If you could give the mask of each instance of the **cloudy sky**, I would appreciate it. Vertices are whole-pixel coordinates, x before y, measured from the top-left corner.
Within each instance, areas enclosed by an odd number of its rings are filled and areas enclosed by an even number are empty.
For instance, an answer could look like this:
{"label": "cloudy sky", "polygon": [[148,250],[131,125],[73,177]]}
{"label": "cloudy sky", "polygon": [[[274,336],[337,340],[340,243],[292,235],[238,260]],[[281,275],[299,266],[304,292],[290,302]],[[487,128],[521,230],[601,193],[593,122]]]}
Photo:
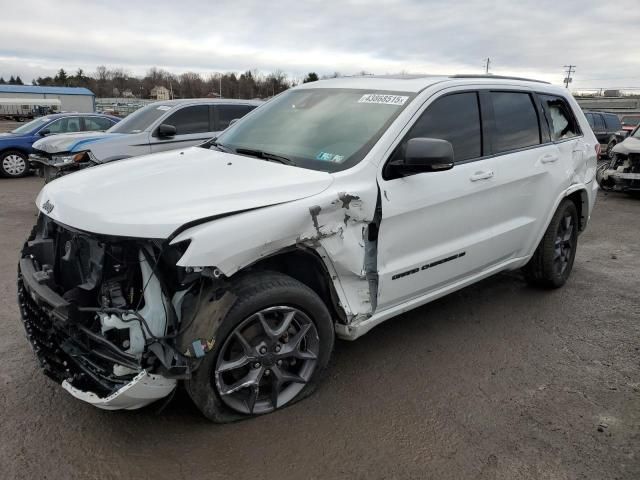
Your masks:
{"label": "cloudy sky", "polygon": [[2,19],[0,31],[0,76],[20,75],[24,81],[54,73],[61,67],[72,72],[79,68],[92,73],[98,64],[124,68],[132,75],[142,75],[152,65],[178,73],[189,70],[203,73],[255,69],[267,72],[279,69],[296,78],[308,72],[354,74],[364,70],[373,73],[482,73],[484,58],[491,57],[493,74],[531,76],[561,84],[564,64],[577,65],[573,88],[640,86],[640,0],[428,0],[375,2],[371,0],[310,0],[160,1],[98,1],[2,0]]}

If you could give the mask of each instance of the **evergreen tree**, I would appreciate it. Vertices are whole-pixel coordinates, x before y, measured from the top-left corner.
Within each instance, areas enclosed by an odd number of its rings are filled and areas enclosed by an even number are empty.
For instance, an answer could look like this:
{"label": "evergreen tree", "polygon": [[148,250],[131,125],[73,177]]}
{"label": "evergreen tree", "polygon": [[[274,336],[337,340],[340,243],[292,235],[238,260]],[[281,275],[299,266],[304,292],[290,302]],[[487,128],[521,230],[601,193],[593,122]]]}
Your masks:
{"label": "evergreen tree", "polygon": [[14,85],[15,83],[15,79],[13,75],[11,75],[8,83],[10,85]]}
{"label": "evergreen tree", "polygon": [[24,85],[24,84],[19,75],[18,75],[15,80],[15,84],[18,85]]}
{"label": "evergreen tree", "polygon": [[0,77],[0,84],[4,84],[2,85],[6,84],[6,82],[3,77]]}

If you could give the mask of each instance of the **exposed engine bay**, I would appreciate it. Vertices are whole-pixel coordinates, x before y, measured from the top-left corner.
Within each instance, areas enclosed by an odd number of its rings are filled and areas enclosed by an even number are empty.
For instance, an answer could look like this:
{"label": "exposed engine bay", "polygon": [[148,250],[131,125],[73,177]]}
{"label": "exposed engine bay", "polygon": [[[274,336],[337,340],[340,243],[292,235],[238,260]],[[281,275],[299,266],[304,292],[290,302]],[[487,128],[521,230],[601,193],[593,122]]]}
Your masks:
{"label": "exposed engine bay", "polygon": [[137,396],[137,402],[125,402],[138,408],[167,395],[175,388],[177,379],[188,378],[197,359],[213,347],[206,339],[196,338],[202,323],[196,317],[203,299],[203,291],[210,297],[217,280],[205,271],[196,272],[176,267],[176,263],[186,248],[186,244],[167,246],[160,240],[146,240],[117,237],[106,238],[73,230],[56,223],[44,215],[40,215],[38,223],[24,247],[19,267],[18,294],[23,320],[29,340],[45,373],[75,396],[91,396],[83,399],[103,408],[117,408],[119,395]]}

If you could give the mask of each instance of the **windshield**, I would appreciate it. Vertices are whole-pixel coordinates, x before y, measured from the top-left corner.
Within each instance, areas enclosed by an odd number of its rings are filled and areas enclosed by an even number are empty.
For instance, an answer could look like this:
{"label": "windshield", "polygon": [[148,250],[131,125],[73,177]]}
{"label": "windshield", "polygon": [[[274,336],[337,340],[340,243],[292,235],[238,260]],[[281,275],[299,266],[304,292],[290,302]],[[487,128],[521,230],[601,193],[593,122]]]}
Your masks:
{"label": "windshield", "polygon": [[154,103],[137,110],[106,131],[109,133],[113,133],[132,134],[139,133],[145,130],[159,118],[174,107],[171,106]]}
{"label": "windshield", "polygon": [[50,119],[47,117],[40,117],[29,122],[11,131],[11,133],[16,134],[25,134],[30,132],[42,126],[47,123]]}
{"label": "windshield", "polygon": [[217,138],[216,142],[223,147],[234,151],[238,149],[253,150],[284,157],[300,167],[331,172],[346,169],[360,161],[407,104],[414,95],[404,92],[395,92],[347,89],[318,89],[289,90],[257,109]]}
{"label": "windshield", "polygon": [[640,124],[640,117],[622,117],[622,123],[625,125],[632,126],[636,126]]}

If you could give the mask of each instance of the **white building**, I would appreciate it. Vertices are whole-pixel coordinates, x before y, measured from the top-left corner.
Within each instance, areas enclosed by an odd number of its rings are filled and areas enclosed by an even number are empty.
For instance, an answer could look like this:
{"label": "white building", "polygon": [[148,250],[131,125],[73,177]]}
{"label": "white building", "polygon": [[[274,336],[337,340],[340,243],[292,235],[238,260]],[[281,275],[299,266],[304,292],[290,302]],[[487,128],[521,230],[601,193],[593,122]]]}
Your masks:
{"label": "white building", "polygon": [[0,85],[0,98],[41,99],[56,99],[61,101],[60,111],[67,112],[73,112],[90,113],[95,111],[95,95],[89,90],[85,88],[75,87],[32,86],[32,85]]}
{"label": "white building", "polygon": [[170,98],[170,90],[163,86],[156,86],[151,89],[150,94],[150,98],[157,100],[169,100]]}

